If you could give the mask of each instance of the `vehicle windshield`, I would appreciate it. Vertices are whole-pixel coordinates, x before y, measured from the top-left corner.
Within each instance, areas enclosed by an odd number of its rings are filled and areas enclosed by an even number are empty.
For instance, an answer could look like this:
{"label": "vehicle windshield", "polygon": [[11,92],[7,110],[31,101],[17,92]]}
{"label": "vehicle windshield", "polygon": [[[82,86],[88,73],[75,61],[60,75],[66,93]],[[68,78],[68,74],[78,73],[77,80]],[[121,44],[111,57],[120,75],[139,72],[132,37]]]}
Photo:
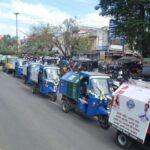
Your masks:
{"label": "vehicle windshield", "polygon": [[49,64],[56,64],[57,63],[57,59],[48,59],[47,62]]}
{"label": "vehicle windshield", "polygon": [[25,61],[21,60],[19,61],[18,62],[19,66],[23,66],[23,62]]}
{"label": "vehicle windshield", "polygon": [[142,74],[145,75],[149,75],[150,77],[150,65],[148,66],[143,66]]}
{"label": "vehicle windshield", "polygon": [[55,79],[54,80],[59,78],[59,70],[57,69],[52,68],[51,70],[51,68],[47,68],[46,71],[46,78],[51,80]]}
{"label": "vehicle windshield", "polygon": [[107,79],[99,78],[95,78],[94,80],[94,77],[91,81],[92,88],[92,92],[97,95],[100,96],[101,94],[105,94],[109,93],[108,79],[107,81]]}
{"label": "vehicle windshield", "polygon": [[12,63],[18,60],[16,59],[18,58],[10,58],[9,57],[8,62]]}

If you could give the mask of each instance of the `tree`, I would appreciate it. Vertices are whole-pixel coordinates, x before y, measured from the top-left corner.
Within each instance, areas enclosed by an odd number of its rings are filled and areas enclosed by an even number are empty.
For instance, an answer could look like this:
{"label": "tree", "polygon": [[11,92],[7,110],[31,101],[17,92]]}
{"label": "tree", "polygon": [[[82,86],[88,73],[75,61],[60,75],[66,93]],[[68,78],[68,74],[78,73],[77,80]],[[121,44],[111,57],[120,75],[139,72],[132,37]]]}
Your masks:
{"label": "tree", "polygon": [[127,41],[132,49],[141,52],[144,57],[149,56],[150,56],[150,41],[149,43],[150,35],[150,0],[104,0],[100,0],[99,4],[94,8],[98,9],[101,8],[101,15],[106,16],[112,16],[116,19],[117,23],[117,28],[116,32],[118,35],[126,37]]}
{"label": "tree", "polygon": [[10,51],[14,51],[15,49],[16,42],[16,38],[14,37],[9,36],[11,35],[4,35],[0,41],[0,50],[4,52],[5,51],[9,51],[8,54]]}
{"label": "tree", "polygon": [[27,40],[23,45],[24,52],[28,53],[27,52],[35,54],[38,53],[42,54],[44,52],[52,52],[52,50],[56,49],[64,55],[65,57],[70,55],[72,51],[76,50],[79,51],[83,51],[88,50],[89,46],[90,48],[90,43],[91,43],[88,37],[81,37],[79,34],[78,24],[77,23],[75,19],[69,18],[71,19],[66,19],[62,24],[62,25],[55,26],[47,24],[45,25],[33,26],[29,35],[28,36]]}
{"label": "tree", "polygon": [[54,35],[58,35],[60,36],[55,36],[55,38],[54,43],[57,48],[61,51],[64,56],[67,56],[71,54],[71,52],[76,51],[80,53],[80,52],[84,52],[90,48],[91,47],[91,43],[89,38],[87,37],[80,36],[79,31],[79,27],[76,20],[71,18],[70,19],[66,19],[61,26],[57,27],[57,30],[55,31],[59,32],[54,34]]}
{"label": "tree", "polygon": [[40,54],[47,52],[47,53],[52,50],[52,45],[53,47],[52,41],[53,35],[51,31],[51,26],[48,24],[44,25],[43,23],[43,25],[35,26],[32,27],[30,32],[32,32],[28,35],[27,39],[23,45],[23,47],[22,47],[25,53],[26,52],[27,52],[35,54],[42,53]]}
{"label": "tree", "polygon": [[58,28],[54,28],[56,29],[54,30],[58,32],[56,33],[55,31],[54,35],[55,35],[54,42],[55,46],[61,51],[64,56],[66,56],[70,55],[71,51],[74,49],[78,39],[78,27],[77,23],[75,19],[69,18],[71,19],[68,19],[64,20],[63,24],[62,25],[57,27]]}
{"label": "tree", "polygon": [[59,49],[64,56],[68,56],[71,49],[72,44],[74,40],[73,41],[72,34],[73,34],[72,29],[75,25],[75,23],[73,19],[67,19],[69,20],[65,20],[62,25],[56,26],[50,25],[48,24],[44,25],[34,26],[31,28],[31,32],[28,37],[26,42],[25,43],[23,49],[26,51],[24,52],[37,53],[40,51],[52,51],[53,48],[55,48]]}
{"label": "tree", "polygon": [[76,44],[75,43],[74,49],[75,49],[80,53],[86,52],[87,51],[91,48],[92,44],[92,43],[88,36],[84,37],[79,37]]}

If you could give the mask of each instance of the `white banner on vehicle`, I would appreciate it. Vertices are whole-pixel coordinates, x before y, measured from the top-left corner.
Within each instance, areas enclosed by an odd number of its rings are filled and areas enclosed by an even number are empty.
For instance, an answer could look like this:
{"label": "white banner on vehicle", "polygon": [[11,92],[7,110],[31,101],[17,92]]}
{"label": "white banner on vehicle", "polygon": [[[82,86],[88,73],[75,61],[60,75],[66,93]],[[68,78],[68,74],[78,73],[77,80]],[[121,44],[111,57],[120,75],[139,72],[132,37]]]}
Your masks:
{"label": "white banner on vehicle", "polygon": [[135,139],[142,143],[144,143],[147,132],[149,126],[150,120],[150,89],[148,88],[144,88],[140,86],[137,86],[128,84],[124,84],[115,92],[114,97],[112,101],[112,108],[109,120],[109,122],[119,130],[120,130]]}

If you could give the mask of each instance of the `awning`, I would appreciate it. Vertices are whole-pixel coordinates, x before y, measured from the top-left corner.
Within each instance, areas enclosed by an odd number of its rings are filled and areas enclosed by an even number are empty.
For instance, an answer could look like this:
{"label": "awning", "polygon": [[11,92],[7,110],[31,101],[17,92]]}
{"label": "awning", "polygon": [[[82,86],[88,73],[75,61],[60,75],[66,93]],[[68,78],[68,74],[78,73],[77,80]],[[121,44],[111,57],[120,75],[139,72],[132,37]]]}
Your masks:
{"label": "awning", "polygon": [[126,63],[139,62],[141,60],[137,58],[132,56],[133,57],[129,57],[123,56],[125,57],[122,57],[117,60],[118,62],[123,64]]}

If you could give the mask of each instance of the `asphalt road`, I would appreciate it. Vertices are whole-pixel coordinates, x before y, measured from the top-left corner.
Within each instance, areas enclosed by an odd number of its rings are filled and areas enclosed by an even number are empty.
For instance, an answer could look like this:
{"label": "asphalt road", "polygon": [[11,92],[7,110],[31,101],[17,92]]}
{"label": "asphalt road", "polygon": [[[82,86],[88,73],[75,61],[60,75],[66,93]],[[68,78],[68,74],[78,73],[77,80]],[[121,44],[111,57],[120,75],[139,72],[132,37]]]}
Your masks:
{"label": "asphalt road", "polygon": [[[115,131],[111,128],[107,131],[100,128],[94,119],[87,118],[83,116],[73,112],[66,114],[61,111],[60,102],[59,98],[56,103],[51,102],[48,98],[41,95],[40,94],[34,95],[31,92],[31,88],[23,84],[23,81],[20,79],[14,78],[10,75],[5,74],[0,69],[0,150],[122,150],[114,142]],[[144,150],[135,144],[133,150]]]}

